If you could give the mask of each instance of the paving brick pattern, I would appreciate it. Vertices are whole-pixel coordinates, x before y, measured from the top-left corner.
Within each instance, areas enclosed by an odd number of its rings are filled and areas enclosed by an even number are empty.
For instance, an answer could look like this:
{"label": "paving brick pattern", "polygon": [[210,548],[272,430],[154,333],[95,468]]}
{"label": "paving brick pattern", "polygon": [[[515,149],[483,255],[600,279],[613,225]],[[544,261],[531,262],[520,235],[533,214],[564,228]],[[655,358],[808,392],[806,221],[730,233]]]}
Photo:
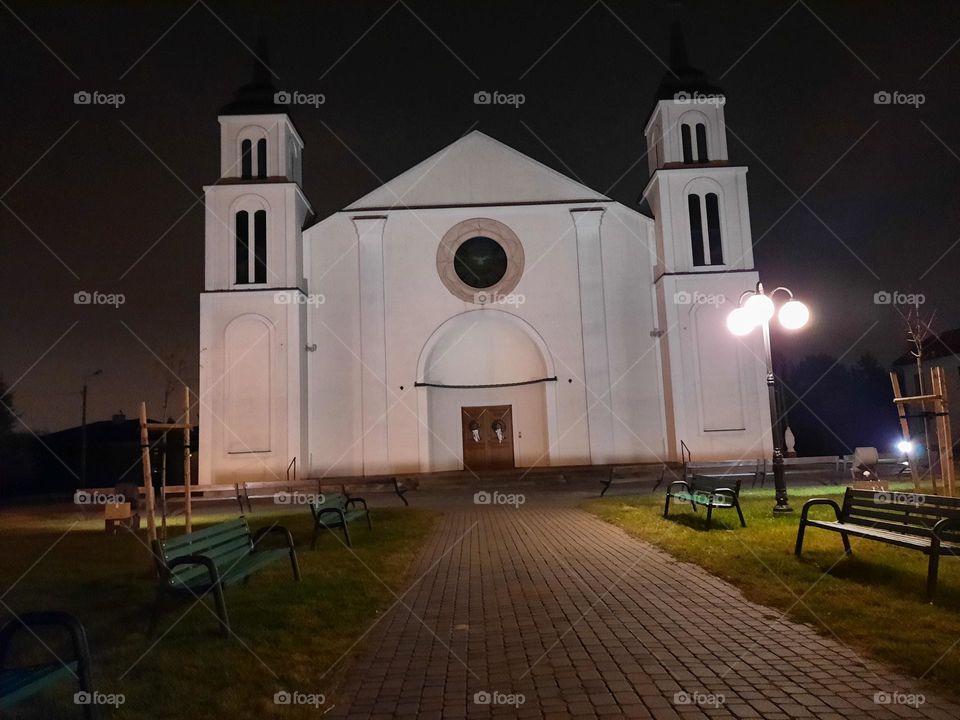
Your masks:
{"label": "paving brick pattern", "polygon": [[[689,718],[712,717],[763,718],[959,718],[960,708],[930,695],[919,708],[875,703],[875,693],[923,693],[913,681],[875,663],[863,661],[854,651],[806,626],[780,620],[777,611],[746,601],[736,588],[693,565],[683,563],[580,510],[529,498],[521,509],[464,504],[447,509],[435,533],[415,564],[412,587],[372,630],[346,674],[329,717],[370,718],[615,718]],[[475,693],[504,693],[489,704],[475,701]],[[525,696],[520,706],[504,704],[510,694]]]}

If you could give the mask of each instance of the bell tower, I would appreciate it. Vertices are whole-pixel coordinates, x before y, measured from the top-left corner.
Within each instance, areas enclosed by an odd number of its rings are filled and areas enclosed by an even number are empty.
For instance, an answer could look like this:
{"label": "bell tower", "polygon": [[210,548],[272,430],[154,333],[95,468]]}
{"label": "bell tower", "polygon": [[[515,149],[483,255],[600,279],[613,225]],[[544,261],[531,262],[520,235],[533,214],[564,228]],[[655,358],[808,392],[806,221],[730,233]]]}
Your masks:
{"label": "bell tower", "polygon": [[303,457],[306,434],[306,387],[305,354],[306,314],[302,227],[312,211],[301,187],[302,140],[283,101],[270,79],[265,42],[260,40],[252,78],[220,112],[220,178],[205,188],[205,282],[201,297],[200,358],[200,484],[281,479],[290,460]]}
{"label": "bell tower", "polygon": [[671,457],[679,460],[681,440],[700,458],[718,459],[724,455],[751,458],[764,456],[770,446],[769,411],[757,388],[764,387],[763,348],[750,346],[755,340],[734,338],[725,327],[725,315],[736,306],[741,292],[754,287],[758,277],[754,264],[746,180],[747,168],[729,161],[725,117],[726,96],[704,73],[690,64],[681,25],[675,21],[671,33],[671,66],[660,84],[653,109],[644,131],[651,177],[640,201],[656,220],[656,256],[655,279],[659,324],[655,332],[660,339],[666,395],[668,446]]}

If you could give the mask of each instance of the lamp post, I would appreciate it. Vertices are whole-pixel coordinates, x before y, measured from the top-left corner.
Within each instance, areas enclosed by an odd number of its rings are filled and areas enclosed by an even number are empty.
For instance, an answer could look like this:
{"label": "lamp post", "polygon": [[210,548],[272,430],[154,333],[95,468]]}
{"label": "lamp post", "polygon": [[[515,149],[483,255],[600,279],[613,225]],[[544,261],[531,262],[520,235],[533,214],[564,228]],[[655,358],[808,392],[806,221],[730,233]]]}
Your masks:
{"label": "lamp post", "polygon": [[82,397],[81,439],[81,463],[80,484],[81,488],[86,488],[87,448],[87,404],[88,388],[87,381],[91,378],[102,374],[102,369],[98,369],[93,372],[88,374],[83,377]]}
{"label": "lamp post", "polygon": [[[745,336],[759,326],[762,331],[766,368],[766,382],[768,389],[771,417],[771,432],[773,443],[773,467],[776,501],[773,511],[775,515],[794,512],[789,504],[784,472],[782,418],[778,408],[776,379],[773,368],[770,335],[770,321],[776,313],[781,326],[789,330],[801,329],[809,321],[809,310],[803,303],[795,299],[792,292],[784,287],[778,287],[769,293],[765,293],[762,283],[758,282],[755,289],[742,294],[737,308],[728,315],[727,326],[731,333],[738,336]],[[784,294],[790,299],[777,310],[773,298],[779,292]]]}

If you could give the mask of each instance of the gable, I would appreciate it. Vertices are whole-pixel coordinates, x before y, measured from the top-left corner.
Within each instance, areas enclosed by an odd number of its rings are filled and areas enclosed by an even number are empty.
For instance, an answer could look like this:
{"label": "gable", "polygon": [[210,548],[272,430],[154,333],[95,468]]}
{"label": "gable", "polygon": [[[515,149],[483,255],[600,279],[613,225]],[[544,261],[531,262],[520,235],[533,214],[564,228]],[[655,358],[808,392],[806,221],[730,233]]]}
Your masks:
{"label": "gable", "polygon": [[422,207],[485,205],[609,200],[605,196],[573,180],[479,131],[473,131],[350,205],[345,210],[383,209],[397,207]]}

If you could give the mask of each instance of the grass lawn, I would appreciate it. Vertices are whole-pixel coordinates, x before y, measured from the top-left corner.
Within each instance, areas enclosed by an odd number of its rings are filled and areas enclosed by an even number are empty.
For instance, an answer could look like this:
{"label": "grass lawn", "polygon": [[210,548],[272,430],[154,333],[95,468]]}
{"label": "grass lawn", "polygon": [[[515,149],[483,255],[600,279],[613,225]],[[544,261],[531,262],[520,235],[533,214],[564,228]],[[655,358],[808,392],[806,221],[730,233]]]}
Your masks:
{"label": "grass lawn", "polygon": [[[253,575],[249,584],[228,587],[225,596],[234,636],[222,637],[210,601],[187,610],[193,602],[169,603],[154,639],[145,637],[155,588],[144,532],[107,536],[102,522],[66,512],[47,520],[36,510],[0,513],[0,622],[6,623],[11,611],[62,610],[75,614],[87,628],[94,668],[94,685],[103,693],[123,693],[126,702],[116,711],[104,707],[104,717],[129,719],[228,718],[252,717],[315,718],[320,714],[314,706],[276,706],[273,693],[282,690],[331,695],[345,654],[387,608],[407,582],[410,563],[432,527],[435,514],[413,508],[373,509],[373,532],[358,522],[351,529],[355,556],[336,537],[322,536],[315,551],[308,550],[313,528],[307,508],[256,512],[249,518],[253,529],[277,523],[293,531],[304,580],[294,583],[288,561],[278,562]],[[64,682],[23,703],[5,718],[69,718],[81,716],[71,700],[77,686]],[[232,514],[202,516],[194,528],[237,516]],[[33,639],[21,632],[22,650],[30,652],[24,639]],[[263,541],[271,544],[281,539],[276,535]],[[56,653],[62,652],[44,636]]]}
{"label": "grass lawn", "polygon": [[[774,502],[772,490],[741,492],[741,502],[748,528],[740,528],[735,510],[714,511],[712,531],[705,531],[705,509],[695,515],[688,504],[672,501],[669,520],[662,518],[664,491],[641,496],[627,496],[588,501],[584,509],[642,539],[654,543],[681,560],[695,563],[740,588],[748,599],[786,612],[791,619],[811,624],[823,633],[956,697],[960,694],[960,559],[941,558],[939,589],[936,606],[925,603],[927,558],[924,554],[851,537],[853,556],[845,559],[839,534],[808,527],[801,561],[793,554],[802,503],[811,496],[841,499],[844,487],[792,489],[790,497],[795,512],[792,516],[773,518],[771,511]],[[830,507],[812,508],[810,518],[835,519]]]}

